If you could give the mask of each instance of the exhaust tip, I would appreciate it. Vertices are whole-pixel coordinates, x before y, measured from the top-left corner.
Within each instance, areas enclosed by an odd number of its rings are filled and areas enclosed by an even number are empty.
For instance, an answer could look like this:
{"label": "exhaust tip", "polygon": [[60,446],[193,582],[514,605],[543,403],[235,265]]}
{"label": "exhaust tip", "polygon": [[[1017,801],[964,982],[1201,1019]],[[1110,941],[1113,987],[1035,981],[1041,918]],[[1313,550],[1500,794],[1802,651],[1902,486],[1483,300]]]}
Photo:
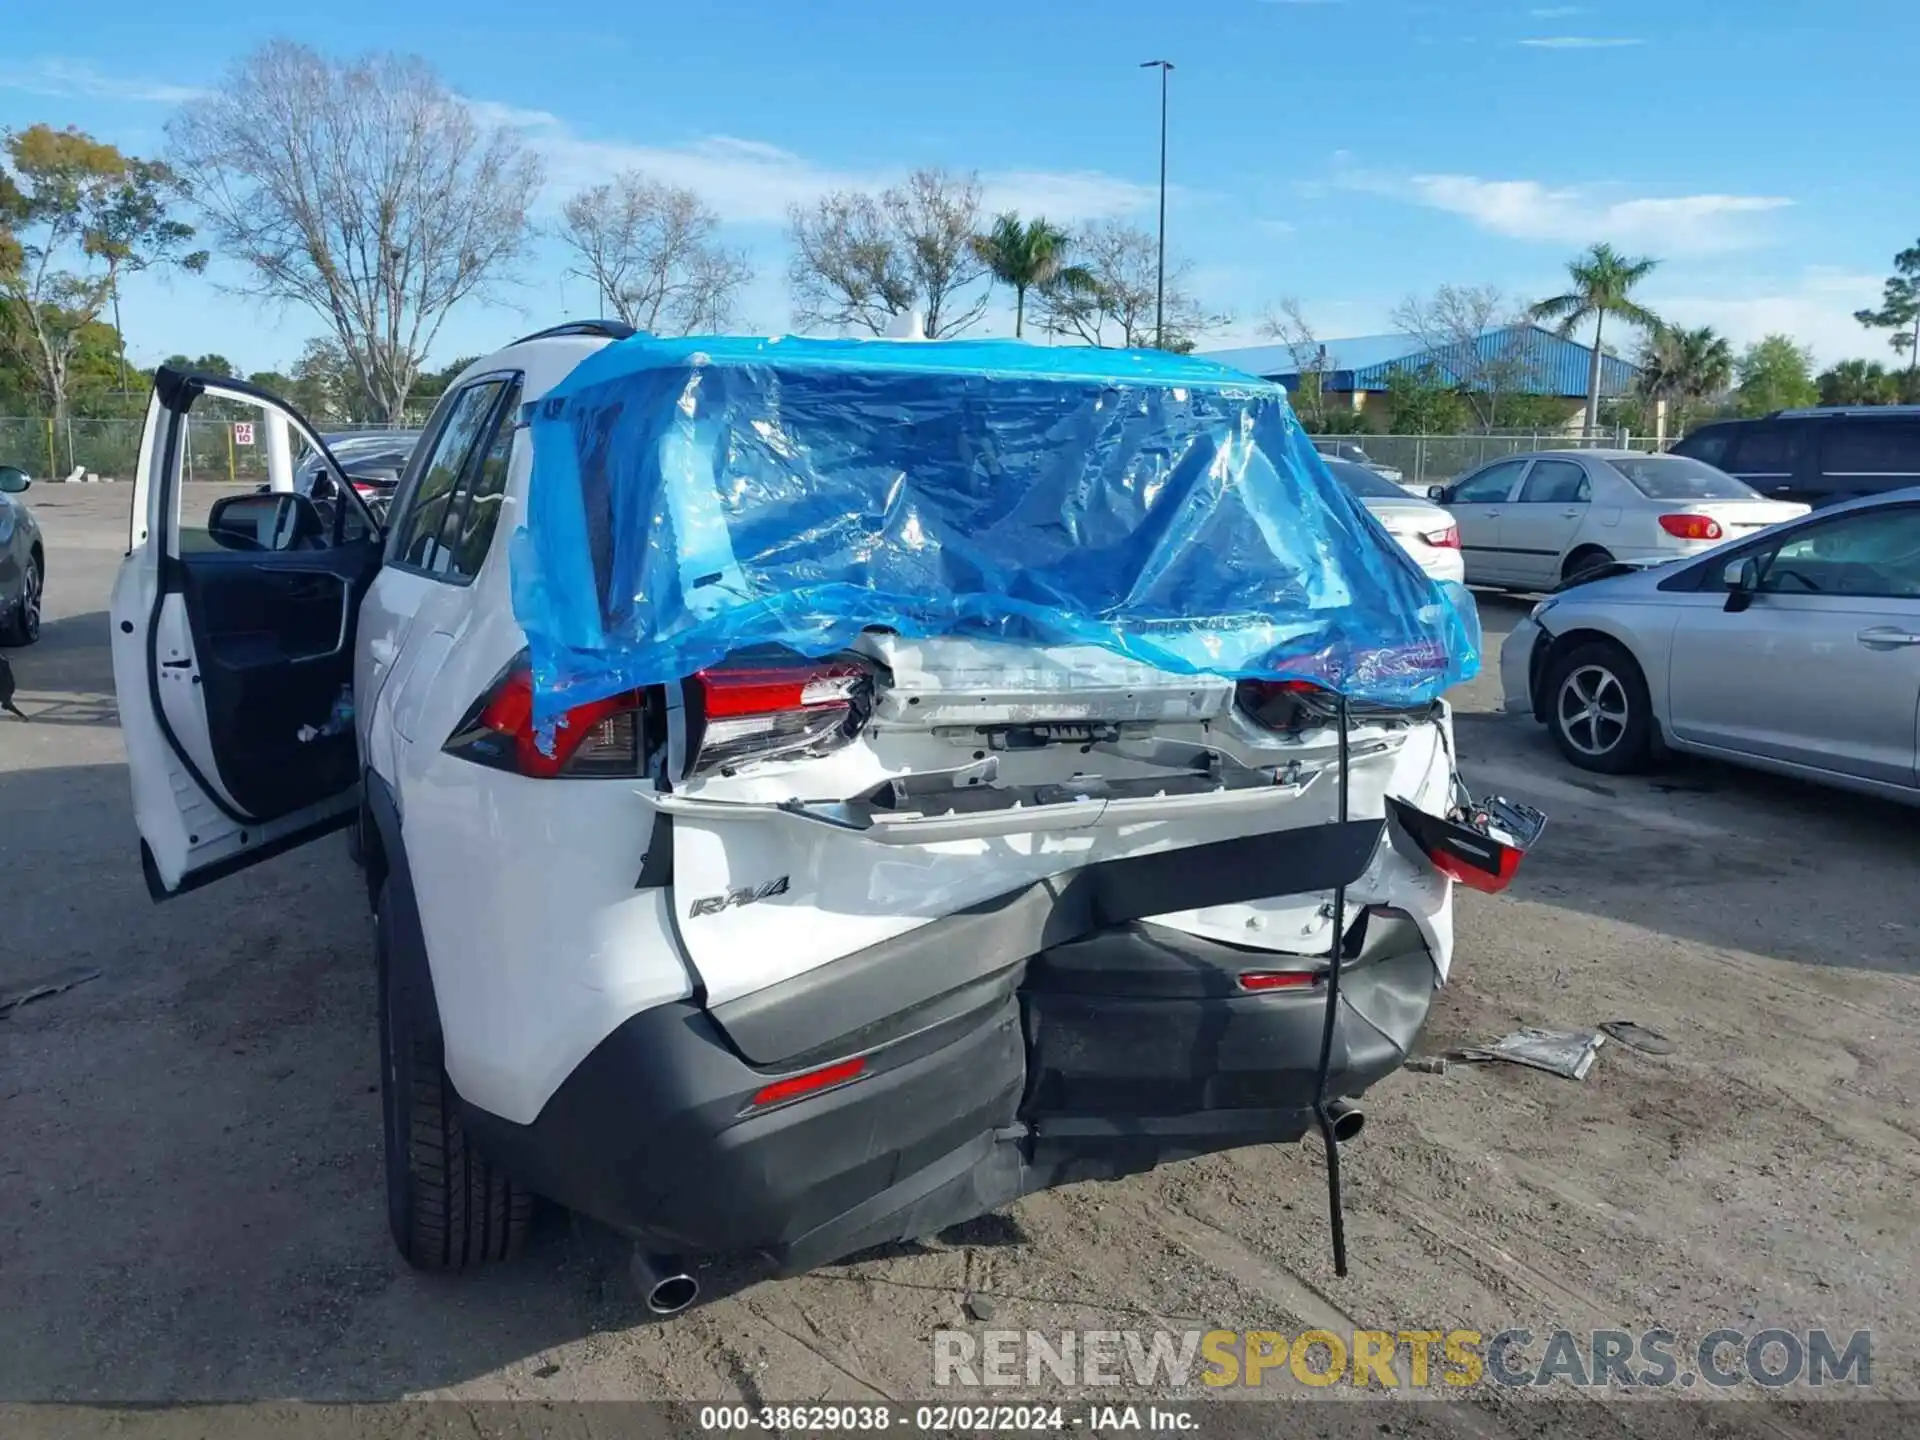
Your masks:
{"label": "exhaust tip", "polygon": [[661,1279],[647,1292],[646,1303],[651,1314],[670,1317],[688,1308],[698,1296],[699,1289],[697,1280],[688,1274],[675,1274]]}
{"label": "exhaust tip", "polygon": [[1340,1101],[1328,1106],[1334,1140],[1344,1143],[1359,1136],[1365,1126],[1365,1112],[1349,1102]]}

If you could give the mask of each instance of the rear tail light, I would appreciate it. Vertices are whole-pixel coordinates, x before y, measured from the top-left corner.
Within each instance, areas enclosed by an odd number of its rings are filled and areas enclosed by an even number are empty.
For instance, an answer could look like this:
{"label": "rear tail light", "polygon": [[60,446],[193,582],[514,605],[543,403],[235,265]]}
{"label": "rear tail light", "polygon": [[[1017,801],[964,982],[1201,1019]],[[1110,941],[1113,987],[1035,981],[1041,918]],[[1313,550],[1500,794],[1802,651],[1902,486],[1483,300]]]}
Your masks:
{"label": "rear tail light", "polygon": [[1719,540],[1724,533],[1720,524],[1708,515],[1683,514],[1663,514],[1658,517],[1659,526],[1669,534],[1685,540]]}
{"label": "rear tail light", "polygon": [[633,691],[579,705],[566,711],[554,724],[550,745],[543,746],[533,720],[532,680],[525,656],[518,658],[475,704],[444,746],[447,753],[483,765],[537,779],[635,777],[643,773],[647,692]]}
{"label": "rear tail light", "polygon": [[731,666],[698,672],[686,684],[689,774],[723,773],[747,762],[821,754],[843,746],[857,735],[869,712],[872,675],[865,666],[852,662],[834,661],[775,665]]}
{"label": "rear tail light", "polygon": [[[1236,706],[1256,724],[1275,732],[1289,733],[1334,722],[1338,714],[1339,697],[1333,690],[1305,680],[1242,680],[1236,685]],[[1428,713],[1431,706],[1396,707],[1352,699],[1348,705],[1349,720],[1420,717]]]}
{"label": "rear tail light", "polygon": [[750,1111],[760,1110],[842,1086],[860,1077],[865,1071],[866,1061],[863,1056],[830,1064],[817,1070],[785,1078],[767,1085],[754,1095],[746,1108]]}
{"label": "rear tail light", "polygon": [[377,487],[363,482],[355,481],[350,483],[355,493],[361,496],[368,496],[376,493]]}
{"label": "rear tail light", "polygon": [[1441,530],[1420,533],[1419,538],[1428,545],[1438,548],[1460,549],[1461,545],[1460,535],[1457,526],[1449,526]]}
{"label": "rear tail light", "polygon": [[1497,797],[1487,797],[1444,818],[1427,813],[1397,797],[1387,796],[1385,806],[1407,836],[1441,874],[1472,889],[1494,894],[1505,889],[1515,877],[1523,858],[1545,829],[1546,816],[1533,808]]}

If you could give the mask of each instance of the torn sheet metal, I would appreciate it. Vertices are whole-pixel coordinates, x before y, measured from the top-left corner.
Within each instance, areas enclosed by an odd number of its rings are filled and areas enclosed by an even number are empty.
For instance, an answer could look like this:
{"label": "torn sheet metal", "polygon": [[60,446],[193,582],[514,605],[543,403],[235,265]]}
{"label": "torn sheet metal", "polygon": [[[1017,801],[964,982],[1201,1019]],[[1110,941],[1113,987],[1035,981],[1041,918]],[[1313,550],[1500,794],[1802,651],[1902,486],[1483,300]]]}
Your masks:
{"label": "torn sheet metal", "polygon": [[1577,1081],[1584,1080],[1606,1038],[1601,1032],[1551,1032],[1532,1029],[1525,1029],[1508,1035],[1488,1046],[1463,1049],[1456,1058],[1471,1061],[1505,1061],[1540,1069]]}
{"label": "torn sheet metal", "polygon": [[738,651],[768,644],[815,657],[848,648],[874,626],[913,641],[950,636],[1027,645],[1090,646],[1172,675],[1305,680],[1382,704],[1421,704],[1477,673],[1481,640],[1472,600],[1460,586],[1436,586],[1323,465],[1276,385],[1192,356],[989,341],[913,342],[639,336],[599,350],[527,412],[535,446],[526,521],[512,544],[513,609],[531,645],[536,717],[545,724],[573,704],[683,677]]}

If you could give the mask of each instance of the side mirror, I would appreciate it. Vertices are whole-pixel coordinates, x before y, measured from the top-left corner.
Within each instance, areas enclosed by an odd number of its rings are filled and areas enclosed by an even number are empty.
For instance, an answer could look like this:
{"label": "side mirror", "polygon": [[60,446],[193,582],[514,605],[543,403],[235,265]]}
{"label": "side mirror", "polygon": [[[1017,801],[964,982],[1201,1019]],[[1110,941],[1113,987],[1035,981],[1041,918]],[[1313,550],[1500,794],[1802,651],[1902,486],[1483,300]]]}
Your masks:
{"label": "side mirror", "polygon": [[1432,485],[1427,488],[1427,497],[1432,503],[1445,504],[1447,500],[1448,487],[1441,485]]}
{"label": "side mirror", "polygon": [[211,509],[207,525],[209,536],[219,546],[230,550],[280,552],[309,547],[324,536],[327,530],[310,498],[295,493],[271,492],[229,496],[216,501]]}
{"label": "side mirror", "polygon": [[1727,590],[1726,611],[1736,613],[1749,608],[1760,584],[1760,569],[1757,559],[1749,558],[1728,561],[1723,568],[1722,580]]}
{"label": "side mirror", "polygon": [[21,493],[29,489],[32,483],[28,475],[22,470],[12,467],[0,467],[0,493],[14,494]]}

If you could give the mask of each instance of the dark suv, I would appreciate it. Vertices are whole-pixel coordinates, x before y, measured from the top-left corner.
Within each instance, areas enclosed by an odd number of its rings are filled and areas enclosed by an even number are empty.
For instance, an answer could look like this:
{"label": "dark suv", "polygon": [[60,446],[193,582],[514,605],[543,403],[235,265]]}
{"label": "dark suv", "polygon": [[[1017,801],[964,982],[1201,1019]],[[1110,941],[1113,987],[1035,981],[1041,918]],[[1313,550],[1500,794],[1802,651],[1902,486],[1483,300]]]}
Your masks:
{"label": "dark suv", "polygon": [[1713,423],[1691,433],[1673,447],[1674,453],[1703,461],[1739,478],[1766,497],[1801,502],[1818,507],[1857,497],[1920,485],[1920,405],[1778,411],[1762,418]]}

